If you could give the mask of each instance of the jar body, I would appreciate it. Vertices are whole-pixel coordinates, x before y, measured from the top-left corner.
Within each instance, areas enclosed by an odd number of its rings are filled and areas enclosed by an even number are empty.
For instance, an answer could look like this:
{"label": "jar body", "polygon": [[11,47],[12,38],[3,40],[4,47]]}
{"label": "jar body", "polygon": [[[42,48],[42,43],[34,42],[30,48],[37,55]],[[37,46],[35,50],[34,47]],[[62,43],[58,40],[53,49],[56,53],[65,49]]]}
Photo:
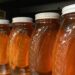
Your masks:
{"label": "jar body", "polygon": [[8,41],[9,33],[10,30],[8,25],[4,24],[0,24],[0,73],[3,74],[9,74],[9,68],[8,64],[7,51],[7,45]]}
{"label": "jar body", "polygon": [[74,61],[75,57],[75,53],[74,55],[75,49],[75,45],[74,47],[75,43],[75,13],[71,13],[73,14],[67,14],[63,16],[63,19],[61,24],[62,24],[58,33],[56,41],[54,46],[53,55],[53,75],[75,75],[75,59]]}
{"label": "jar body", "polygon": [[31,27],[32,23],[18,23],[20,24],[17,23],[13,25],[15,26],[13,27],[11,32],[10,35],[9,40],[10,38],[8,45],[8,55],[10,68],[15,72],[19,71],[17,72],[19,73],[23,72],[21,73],[25,72],[23,73],[28,72],[25,70],[29,69],[29,59],[28,61],[29,55],[29,49],[31,36],[32,30],[32,25]]}
{"label": "jar body", "polygon": [[37,20],[36,23],[36,28],[34,32],[33,33],[31,42],[30,53],[30,66],[31,74],[34,75],[34,74],[37,75],[37,74],[40,75],[51,75],[52,70],[51,72],[52,68],[52,54],[53,46],[55,39],[57,33],[59,28],[59,23],[57,19],[43,19],[45,20],[41,19],[43,20]]}

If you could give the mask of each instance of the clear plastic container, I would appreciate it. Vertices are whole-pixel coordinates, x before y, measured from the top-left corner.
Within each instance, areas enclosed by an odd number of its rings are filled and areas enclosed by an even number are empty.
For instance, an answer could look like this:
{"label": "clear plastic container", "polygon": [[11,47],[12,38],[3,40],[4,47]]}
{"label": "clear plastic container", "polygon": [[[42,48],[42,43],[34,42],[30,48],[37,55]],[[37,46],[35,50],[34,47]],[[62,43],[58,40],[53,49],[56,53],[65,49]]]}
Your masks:
{"label": "clear plastic container", "polygon": [[0,75],[8,75],[10,73],[8,64],[7,51],[7,46],[9,34],[10,29],[9,26],[9,21],[4,19],[0,19]]}
{"label": "clear plastic container", "polygon": [[55,41],[56,35],[58,31],[59,27],[59,14],[57,13],[49,12],[45,12],[43,13],[39,13],[35,15],[35,26],[36,26],[34,31],[32,35],[31,45],[30,50],[30,67],[31,75],[51,75],[52,73],[52,54],[53,46]]}
{"label": "clear plastic container", "polygon": [[16,17],[12,19],[12,22],[13,26],[12,30],[10,34],[8,46],[8,53],[9,63],[11,70],[12,74],[20,74],[18,75],[25,73],[23,74],[28,74],[29,72],[29,59],[28,61],[29,55],[29,51],[31,36],[33,27],[32,29],[32,18],[28,17]]}
{"label": "clear plastic container", "polygon": [[54,46],[53,55],[53,72],[52,70],[53,75],[75,75],[75,4],[71,4],[73,5],[65,6],[62,10],[62,19],[63,17],[61,24],[61,26],[58,33],[56,41]]}

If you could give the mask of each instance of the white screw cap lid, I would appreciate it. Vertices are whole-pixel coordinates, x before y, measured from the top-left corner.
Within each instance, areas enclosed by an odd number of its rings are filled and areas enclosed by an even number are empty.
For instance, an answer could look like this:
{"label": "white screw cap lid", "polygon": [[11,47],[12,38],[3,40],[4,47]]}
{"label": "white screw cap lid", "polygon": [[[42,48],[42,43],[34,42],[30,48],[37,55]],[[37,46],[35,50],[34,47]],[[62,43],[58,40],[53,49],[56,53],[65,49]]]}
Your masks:
{"label": "white screw cap lid", "polygon": [[35,20],[40,19],[51,19],[49,18],[54,19],[58,19],[59,18],[59,14],[54,12],[42,12],[44,13],[39,13],[35,15]]}
{"label": "white screw cap lid", "polygon": [[64,15],[70,13],[75,12],[75,4],[70,4],[72,5],[65,6],[62,10],[62,15]]}
{"label": "white screw cap lid", "polygon": [[9,24],[9,20],[4,19],[0,19],[0,24]]}
{"label": "white screw cap lid", "polygon": [[12,23],[19,22],[32,22],[33,19],[29,17],[14,17],[16,18],[12,18]]}

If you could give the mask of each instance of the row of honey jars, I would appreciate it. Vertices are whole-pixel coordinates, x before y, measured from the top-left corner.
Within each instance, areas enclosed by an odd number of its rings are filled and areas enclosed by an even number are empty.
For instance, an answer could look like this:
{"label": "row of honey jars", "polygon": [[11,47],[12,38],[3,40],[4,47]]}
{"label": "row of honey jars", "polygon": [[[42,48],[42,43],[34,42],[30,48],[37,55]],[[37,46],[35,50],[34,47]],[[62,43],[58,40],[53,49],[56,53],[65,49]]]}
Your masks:
{"label": "row of honey jars", "polygon": [[17,18],[13,18],[11,26],[12,25],[13,25],[11,33],[10,30],[10,26],[9,21],[4,19],[0,19],[0,74],[3,75],[12,75],[10,74],[16,75],[18,72],[18,74],[21,73],[26,73],[24,72],[30,73],[28,72],[29,70],[29,62],[28,58],[29,54],[30,38],[33,28],[32,27],[32,18],[26,17],[15,17]]}
{"label": "row of honey jars", "polygon": [[[59,26],[59,14],[55,13],[48,12],[36,14],[35,19],[35,28],[32,34],[33,27],[32,29],[32,19],[27,17],[22,17],[14,18],[13,21],[13,28],[10,34],[9,38],[8,47],[7,45],[8,35],[9,34],[8,31],[7,25],[5,23],[0,25],[0,36],[1,34],[0,41],[0,60],[0,65],[4,67],[2,69],[6,67],[4,66],[8,64],[9,61],[10,68],[14,71],[19,74],[21,73],[25,73],[30,71],[30,73],[32,75],[66,75],[75,75],[75,52],[75,34],[75,4],[74,4],[72,5],[67,6],[62,9],[62,19],[60,23],[60,29]],[[7,71],[3,71],[3,75],[5,72]],[[6,45],[7,47],[7,51],[6,49]],[[30,66],[30,70],[29,69]]]}
{"label": "row of honey jars", "polygon": [[[1,39],[0,43],[1,41],[0,54],[1,58],[0,60],[1,62],[0,67],[1,65],[0,69],[0,71],[1,69],[0,74],[9,74],[11,68],[11,73],[14,75],[23,73],[25,74],[29,74],[33,75],[33,74],[37,75],[35,74],[41,74],[39,75],[43,74],[48,75],[46,74],[50,75],[52,71],[52,52],[53,46],[56,36],[57,33],[59,28],[59,14],[50,12],[44,12],[46,13],[42,13],[36,14],[35,19],[36,20],[35,24],[35,28],[33,32],[32,34],[32,32],[33,28],[32,27],[32,18],[26,17],[19,17],[13,18],[12,23],[13,27],[11,32],[8,31],[10,30],[10,29],[7,24],[9,24],[8,20],[1,20],[0,26],[1,26],[0,30],[1,34]],[[29,67],[30,65],[30,69],[29,71]],[[8,34],[10,33],[10,35]],[[3,36],[4,34],[4,38]],[[30,43],[31,41],[31,45]],[[30,59],[29,57],[30,55]],[[9,68],[10,65],[10,69]],[[31,36],[32,35],[32,38]]]}
{"label": "row of honey jars", "polygon": [[[28,17],[19,17],[13,18],[13,22],[12,20],[13,27],[9,37],[8,47],[7,45],[8,54],[9,64],[12,71],[12,73],[13,75],[20,74],[30,74],[32,75],[41,74],[39,75],[44,74],[51,74],[52,70],[52,51],[53,47],[57,32],[58,32],[59,26],[59,14],[57,13],[50,12],[46,12],[44,13],[40,13],[36,14],[35,19],[35,26],[34,30],[33,30],[32,25],[32,19]],[[32,29],[33,31],[32,33]]]}

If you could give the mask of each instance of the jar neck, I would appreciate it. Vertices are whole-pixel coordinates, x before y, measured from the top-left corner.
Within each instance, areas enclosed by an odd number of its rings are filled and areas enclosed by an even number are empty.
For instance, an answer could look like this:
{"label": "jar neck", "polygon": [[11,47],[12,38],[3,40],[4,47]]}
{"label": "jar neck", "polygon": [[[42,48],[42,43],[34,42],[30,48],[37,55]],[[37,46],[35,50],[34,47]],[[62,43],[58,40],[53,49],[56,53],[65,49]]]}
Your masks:
{"label": "jar neck", "polygon": [[27,23],[29,22],[25,23],[13,23],[13,27],[19,27],[30,28],[32,27],[32,23]]}
{"label": "jar neck", "polygon": [[39,19],[41,20],[36,20],[36,22],[35,22],[37,26],[51,26],[59,24],[59,19]]}
{"label": "jar neck", "polygon": [[9,27],[9,25],[5,24],[0,24],[0,28],[8,29]]}
{"label": "jar neck", "polygon": [[61,24],[63,24],[63,26],[68,25],[66,26],[71,25],[75,25],[75,13],[71,13],[63,15],[62,14]]}
{"label": "jar neck", "polygon": [[10,32],[10,28],[9,25],[5,24],[0,24],[0,31],[2,31],[2,30],[7,32],[8,36]]}
{"label": "jar neck", "polygon": [[75,13],[67,13],[69,14],[62,15],[62,18],[68,19],[72,20],[75,19]]}

